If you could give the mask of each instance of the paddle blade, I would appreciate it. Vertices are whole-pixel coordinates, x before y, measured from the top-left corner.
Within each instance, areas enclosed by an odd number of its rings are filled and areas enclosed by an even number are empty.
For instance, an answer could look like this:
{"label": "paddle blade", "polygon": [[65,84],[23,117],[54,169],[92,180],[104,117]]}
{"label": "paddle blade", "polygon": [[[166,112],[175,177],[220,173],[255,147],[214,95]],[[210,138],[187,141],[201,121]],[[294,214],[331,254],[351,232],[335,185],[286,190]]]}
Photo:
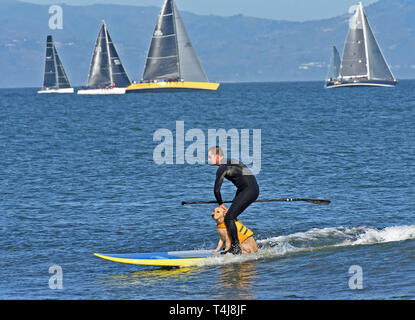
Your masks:
{"label": "paddle blade", "polygon": [[307,200],[303,200],[314,204],[327,205],[331,203],[331,201],[330,200],[320,199],[305,199]]}

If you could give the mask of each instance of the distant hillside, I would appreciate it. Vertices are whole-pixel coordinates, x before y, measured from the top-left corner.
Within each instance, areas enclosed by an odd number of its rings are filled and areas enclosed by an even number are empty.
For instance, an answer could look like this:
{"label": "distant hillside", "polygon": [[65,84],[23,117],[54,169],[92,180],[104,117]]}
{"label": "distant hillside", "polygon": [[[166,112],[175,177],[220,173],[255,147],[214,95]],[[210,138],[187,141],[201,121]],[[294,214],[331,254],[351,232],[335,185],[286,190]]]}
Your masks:
{"label": "distant hillside", "polygon": [[[86,83],[93,48],[101,20],[105,19],[110,33],[115,43],[130,78],[138,81],[141,77],[150,39],[160,8],[113,5],[69,6],[62,4],[63,14],[63,30],[49,30],[48,23],[51,16],[48,12],[49,6],[25,3],[14,0],[2,0],[0,4],[0,87],[41,86],[43,73],[46,35],[51,33],[58,44],[58,49],[71,83],[75,86]],[[332,45],[336,44],[341,52],[348,28],[348,15],[318,21],[298,22],[281,21],[253,18],[240,15],[230,17],[204,16],[181,12],[185,25],[208,76],[211,81],[268,81],[323,80],[326,74]],[[382,0],[366,8],[367,15],[380,45],[397,78],[415,78],[415,0]]]}

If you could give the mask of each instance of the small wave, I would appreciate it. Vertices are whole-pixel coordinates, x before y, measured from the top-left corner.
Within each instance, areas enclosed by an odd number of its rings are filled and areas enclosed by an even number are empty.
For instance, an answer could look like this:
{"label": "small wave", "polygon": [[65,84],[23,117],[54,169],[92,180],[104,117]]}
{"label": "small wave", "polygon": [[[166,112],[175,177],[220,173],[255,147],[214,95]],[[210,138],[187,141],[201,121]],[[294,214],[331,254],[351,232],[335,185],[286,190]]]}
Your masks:
{"label": "small wave", "polygon": [[415,224],[408,226],[393,226],[380,229],[365,227],[338,227],[318,229],[314,228],[309,231],[274,237],[266,239],[257,240],[259,251],[255,254],[250,254],[238,256],[232,256],[228,255],[211,258],[201,264],[204,265],[220,265],[232,263],[238,263],[266,258],[270,258],[284,256],[288,254],[313,250],[319,250],[331,248],[361,245],[371,245],[390,242],[396,242],[415,239]]}
{"label": "small wave", "polygon": [[282,243],[287,243],[298,249],[311,249],[328,247],[362,245],[368,245],[389,242],[394,242],[415,239],[415,225],[409,226],[395,226],[387,227],[383,229],[379,229],[367,227],[340,227],[317,229],[316,228],[305,232],[295,233],[290,235],[274,237],[268,239],[258,240],[257,243],[263,247],[273,247]]}
{"label": "small wave", "polygon": [[413,239],[415,239],[415,225],[410,226],[397,226],[387,227],[381,230],[375,229],[367,229],[364,233],[360,235],[358,239],[351,243],[351,245],[364,245],[380,243],[393,242],[403,241]]}

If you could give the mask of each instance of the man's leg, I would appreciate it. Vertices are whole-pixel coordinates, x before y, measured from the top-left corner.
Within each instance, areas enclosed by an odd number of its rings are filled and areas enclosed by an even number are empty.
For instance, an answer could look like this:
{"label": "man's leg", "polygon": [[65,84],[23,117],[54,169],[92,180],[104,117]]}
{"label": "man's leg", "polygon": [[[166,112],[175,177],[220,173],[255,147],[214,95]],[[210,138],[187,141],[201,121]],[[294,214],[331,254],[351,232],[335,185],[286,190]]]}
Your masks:
{"label": "man's leg", "polygon": [[[225,224],[231,240],[231,246],[229,250],[230,253],[236,254],[240,254],[241,252],[241,250],[239,244],[238,234],[236,225],[234,219],[225,219]],[[229,212],[230,211],[228,211],[227,216]]]}
{"label": "man's leg", "polygon": [[238,195],[234,199],[231,206],[227,212],[225,216],[225,224],[229,233],[232,242],[230,252],[234,254],[242,254],[239,244],[238,233],[236,225],[235,220],[250,204],[256,200],[258,196],[258,192],[254,192],[247,190],[236,194]]}

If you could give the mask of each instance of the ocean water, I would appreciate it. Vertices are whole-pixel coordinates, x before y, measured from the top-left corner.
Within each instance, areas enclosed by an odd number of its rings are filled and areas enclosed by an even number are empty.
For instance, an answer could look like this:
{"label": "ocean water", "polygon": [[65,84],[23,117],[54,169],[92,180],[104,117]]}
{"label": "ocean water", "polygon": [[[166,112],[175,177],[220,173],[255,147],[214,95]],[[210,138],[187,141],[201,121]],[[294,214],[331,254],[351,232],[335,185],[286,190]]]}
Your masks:
{"label": "ocean water", "polygon": [[[289,83],[245,83],[223,84],[216,93],[201,92],[108,96],[36,95],[36,89],[0,89],[0,299],[256,299],[415,299],[415,81],[401,81],[396,88],[349,88],[324,90],[321,82]],[[254,203],[239,217],[254,233],[260,250],[258,255],[235,257],[225,261],[220,259],[198,267],[169,269],[122,264],[103,260],[93,256],[93,252],[117,252],[124,253],[215,248],[218,240],[215,224],[210,215],[214,205],[181,205],[181,201],[214,200],[213,190],[216,168],[207,164],[176,163],[160,165],[155,163],[153,153],[160,141],[152,141],[157,129],[169,129],[176,138],[176,121],[183,121],[185,131],[199,128],[207,137],[208,129],[250,129],[261,129],[261,165],[257,176],[261,199],[292,197],[331,199],[329,206],[298,202]],[[222,189],[223,199],[231,200],[235,191],[230,182],[225,181]],[[185,141],[186,150],[192,143]],[[63,282],[55,281],[58,274]]]}

